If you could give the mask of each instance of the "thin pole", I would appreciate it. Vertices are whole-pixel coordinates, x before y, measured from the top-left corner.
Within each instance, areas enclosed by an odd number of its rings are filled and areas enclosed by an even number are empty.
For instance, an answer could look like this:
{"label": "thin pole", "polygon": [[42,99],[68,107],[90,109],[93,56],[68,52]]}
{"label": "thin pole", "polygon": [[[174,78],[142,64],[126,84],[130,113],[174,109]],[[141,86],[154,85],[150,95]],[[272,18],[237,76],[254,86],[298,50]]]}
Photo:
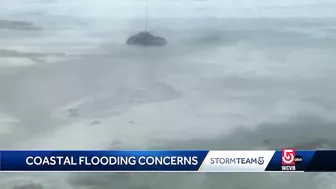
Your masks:
{"label": "thin pole", "polygon": [[147,31],[148,25],[148,0],[146,0],[146,9],[145,22],[145,31]]}

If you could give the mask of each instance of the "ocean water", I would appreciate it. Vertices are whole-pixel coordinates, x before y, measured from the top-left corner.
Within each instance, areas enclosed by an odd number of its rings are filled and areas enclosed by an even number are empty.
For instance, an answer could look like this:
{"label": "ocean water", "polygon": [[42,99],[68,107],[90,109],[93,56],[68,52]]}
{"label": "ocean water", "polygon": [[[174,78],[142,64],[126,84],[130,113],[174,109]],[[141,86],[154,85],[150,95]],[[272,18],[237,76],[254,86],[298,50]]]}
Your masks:
{"label": "ocean water", "polygon": [[[314,13],[313,18],[275,18],[272,14],[257,18],[238,18],[192,17],[193,13],[198,13],[197,3],[191,8],[184,3],[177,10],[189,10],[179,16],[170,17],[165,14],[150,17],[150,32],[167,38],[168,46],[161,48],[141,48],[124,45],[126,38],[144,28],[141,16],[142,1],[121,3],[82,1],[24,1],[4,0],[5,7],[0,14],[0,149],[278,149],[284,147],[295,147],[299,149],[330,149],[336,146],[335,129],[336,91],[336,19],[317,16],[322,12],[326,15],[333,2],[329,1],[317,7],[327,7],[326,11],[313,11],[309,8],[315,1],[299,1],[299,5],[272,2],[275,9],[291,5],[285,12],[301,7],[300,12]],[[335,174],[327,173],[285,173],[203,173],[118,173],[72,173],[2,173],[0,180],[0,188],[5,189],[162,189],[178,188],[183,189],[276,189],[281,188],[336,189]],[[262,1],[253,6],[246,2],[241,5],[250,11],[257,9],[269,11],[269,3]],[[218,15],[207,9],[202,9],[207,16]],[[239,12],[237,3],[228,13]],[[172,2],[164,8],[178,6]],[[155,3],[158,12],[160,4]]]}

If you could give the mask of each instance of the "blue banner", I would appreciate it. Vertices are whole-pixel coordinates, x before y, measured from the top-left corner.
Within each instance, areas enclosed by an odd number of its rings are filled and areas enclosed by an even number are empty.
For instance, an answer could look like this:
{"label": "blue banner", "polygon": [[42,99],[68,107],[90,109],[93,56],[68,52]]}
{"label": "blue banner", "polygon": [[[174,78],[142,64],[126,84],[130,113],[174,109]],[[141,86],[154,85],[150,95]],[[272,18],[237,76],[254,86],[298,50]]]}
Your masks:
{"label": "blue banner", "polygon": [[170,171],[178,172],[182,171],[203,172],[250,172],[285,171],[308,172],[336,172],[336,151],[302,151],[289,148],[280,151],[272,150],[266,150],[262,151],[254,150],[227,150],[164,150],[158,151],[154,150],[132,151],[0,151],[0,171],[6,172],[31,171],[35,172],[56,171],[65,171],[69,172],[74,171],[88,171],[97,172],[108,171],[123,172],[128,171],[140,172],[144,171],[148,172],[153,171],[163,172]]}
{"label": "blue banner", "polygon": [[[307,171],[308,165],[312,162],[312,158],[316,152],[317,151],[293,151],[292,157],[289,156],[288,161],[291,161],[289,162],[284,162],[283,159],[285,159],[286,155],[281,151],[276,151],[273,156],[267,167],[265,171]],[[289,160],[293,159],[292,160],[292,161]]]}
{"label": "blue banner", "polygon": [[283,149],[282,151],[276,151],[267,167],[265,171],[291,171],[314,172],[336,172],[336,150],[331,150],[301,151],[297,151],[294,149],[290,149],[290,152],[287,153],[288,157],[286,161],[286,155],[283,151],[287,149]]}
{"label": "blue banner", "polygon": [[0,171],[197,171],[207,155],[208,151],[2,151],[0,154],[1,162],[0,167]]}

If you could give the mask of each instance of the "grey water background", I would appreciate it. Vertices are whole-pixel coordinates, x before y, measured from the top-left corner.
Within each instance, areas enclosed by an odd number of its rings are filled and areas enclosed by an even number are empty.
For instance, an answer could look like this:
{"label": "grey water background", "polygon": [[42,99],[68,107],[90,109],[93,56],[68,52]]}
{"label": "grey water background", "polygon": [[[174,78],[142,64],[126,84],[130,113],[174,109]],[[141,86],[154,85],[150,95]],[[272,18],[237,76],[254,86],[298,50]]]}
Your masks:
{"label": "grey water background", "polygon": [[[277,149],[283,147],[295,147],[301,149],[315,149],[336,148],[335,136],[336,50],[336,34],[335,3],[331,1],[300,0],[295,2],[287,1],[185,1],[155,1],[150,4],[150,32],[167,38],[169,45],[163,48],[145,48],[129,47],[124,44],[126,38],[143,28],[143,1],[126,1],[122,2],[102,1],[36,1],[2,0],[0,15],[0,149]],[[80,173],[2,173],[0,180],[0,187],[4,189],[41,189],[103,189],[112,188],[139,189],[202,188],[206,189],[287,188],[336,189],[335,174],[329,173],[294,174],[284,173],[214,173],[210,174],[200,173],[128,173],[122,174]]]}

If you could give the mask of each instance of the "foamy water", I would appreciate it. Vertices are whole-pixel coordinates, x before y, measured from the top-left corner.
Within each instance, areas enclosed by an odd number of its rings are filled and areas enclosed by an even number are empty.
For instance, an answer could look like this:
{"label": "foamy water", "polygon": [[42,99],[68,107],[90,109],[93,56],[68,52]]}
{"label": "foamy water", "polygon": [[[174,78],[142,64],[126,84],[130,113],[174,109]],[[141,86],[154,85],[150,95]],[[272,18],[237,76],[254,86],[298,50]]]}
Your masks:
{"label": "foamy water", "polygon": [[[169,45],[161,49],[128,47],[123,44],[127,36],[143,27],[138,20],[114,18],[107,5],[117,5],[105,2],[101,4],[86,1],[79,6],[76,1],[56,1],[46,4],[35,1],[20,5],[14,1],[6,1],[10,11],[2,13],[5,19],[21,19],[25,21],[24,29],[0,28],[1,37],[4,41],[1,46],[0,69],[0,107],[0,148],[5,149],[163,149],[275,149],[283,147],[316,148],[335,148],[335,106],[335,52],[334,23],[331,19],[309,20],[258,19],[253,20],[215,19],[200,20],[186,19],[152,19],[150,30],[167,38]],[[271,173],[250,174],[77,174],[5,174],[0,178],[0,186],[5,189],[20,185],[35,183],[49,189],[161,188],[212,188],[259,188],[335,188],[335,174],[279,174]],[[119,8],[131,5],[118,3]]]}

